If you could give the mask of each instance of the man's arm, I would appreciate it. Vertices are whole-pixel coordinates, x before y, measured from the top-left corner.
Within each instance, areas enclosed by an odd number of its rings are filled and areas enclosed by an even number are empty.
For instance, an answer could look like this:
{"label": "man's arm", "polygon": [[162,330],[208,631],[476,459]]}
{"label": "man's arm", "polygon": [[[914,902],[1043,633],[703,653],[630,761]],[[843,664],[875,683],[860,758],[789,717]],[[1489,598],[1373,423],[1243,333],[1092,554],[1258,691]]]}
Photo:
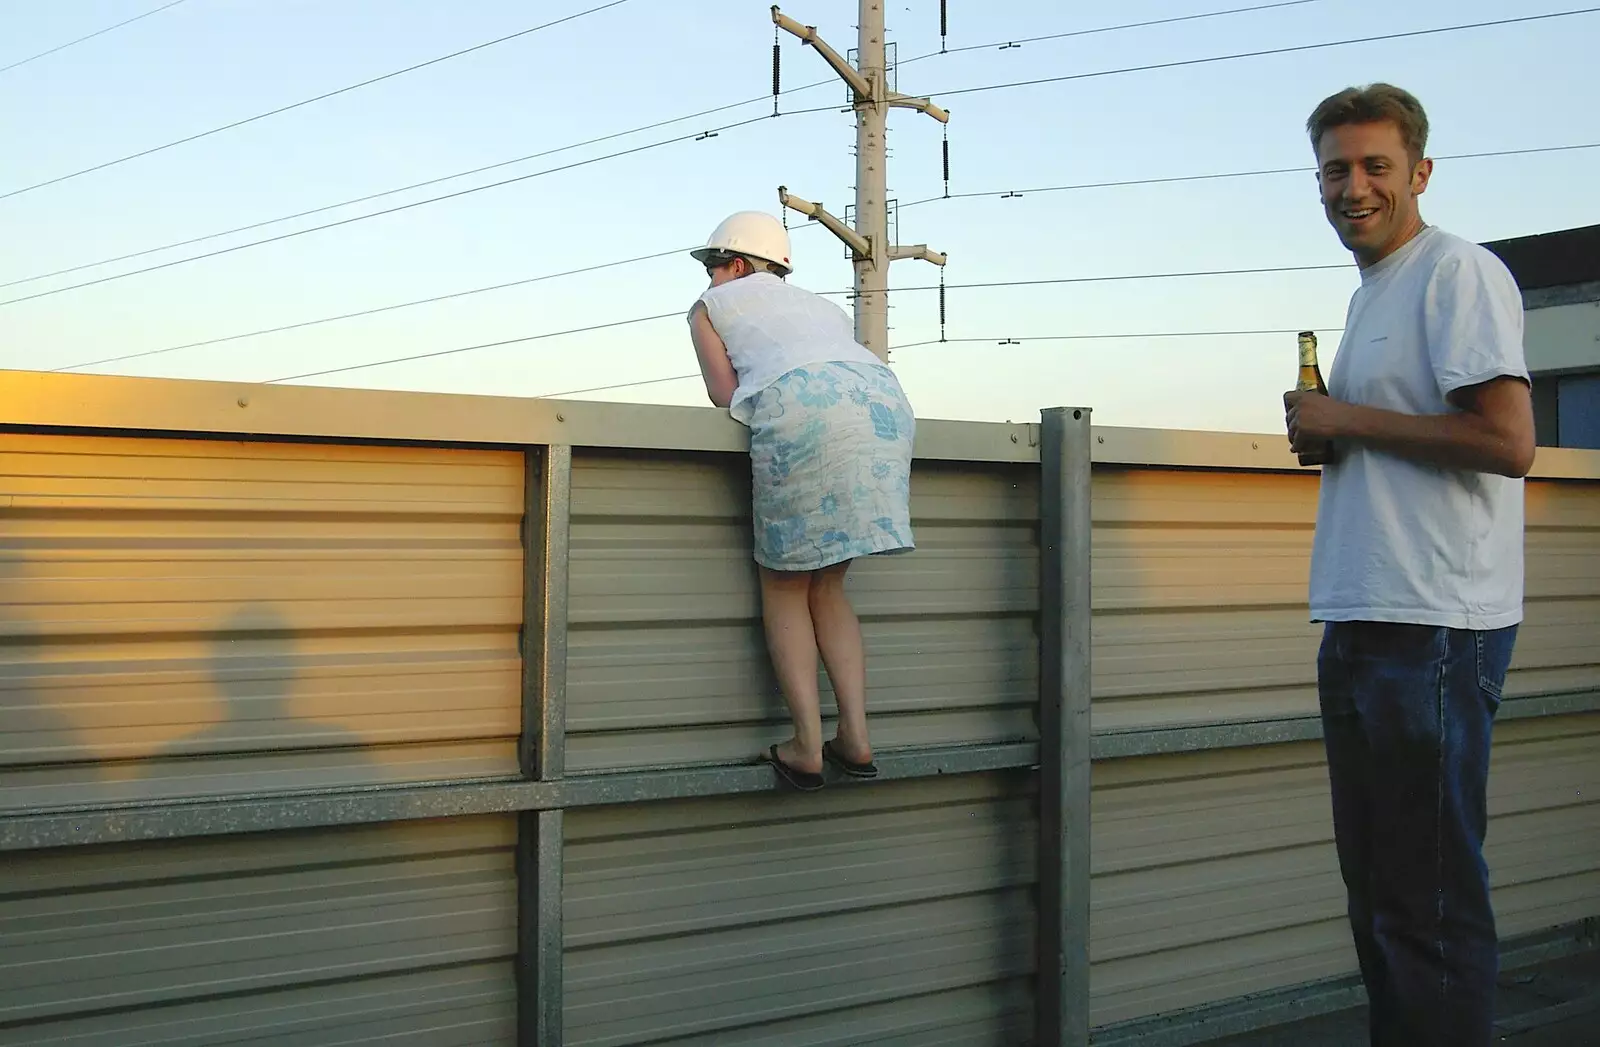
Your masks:
{"label": "man's arm", "polygon": [[1444,257],[1430,274],[1422,293],[1425,342],[1431,371],[1453,413],[1419,416],[1339,402],[1317,394],[1286,395],[1292,446],[1298,438],[1307,444],[1326,439],[1360,444],[1429,465],[1521,477],[1531,468],[1536,450],[1531,394],[1523,353],[1523,318],[1521,295],[1509,270],[1487,250],[1473,249]]}
{"label": "man's arm", "polygon": [[732,397],[738,386],[737,374],[731,364],[724,343],[712,325],[704,303],[697,303],[690,315],[691,337],[695,347],[708,397],[715,406],[725,409],[729,407]]}
{"label": "man's arm", "polygon": [[1455,391],[1449,399],[1459,412],[1441,415],[1413,415],[1343,402],[1313,392],[1285,394],[1291,448],[1300,452],[1323,440],[1361,444],[1429,465],[1521,477],[1530,470],[1535,456],[1535,438],[1530,386],[1520,378],[1503,376]]}

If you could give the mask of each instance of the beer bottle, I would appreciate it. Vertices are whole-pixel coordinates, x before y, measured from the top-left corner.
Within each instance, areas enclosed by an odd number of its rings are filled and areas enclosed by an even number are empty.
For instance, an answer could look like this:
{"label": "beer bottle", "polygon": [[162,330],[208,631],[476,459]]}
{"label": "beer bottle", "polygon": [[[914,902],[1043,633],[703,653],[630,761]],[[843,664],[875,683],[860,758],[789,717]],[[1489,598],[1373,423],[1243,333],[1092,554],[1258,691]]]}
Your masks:
{"label": "beer bottle", "polygon": [[[1299,369],[1297,382],[1295,387],[1297,391],[1311,391],[1327,395],[1327,388],[1323,380],[1317,358],[1317,341],[1314,331],[1302,331],[1298,333],[1299,359]],[[1331,441],[1324,441],[1308,450],[1297,454],[1300,464],[1306,466],[1326,464],[1334,456]]]}

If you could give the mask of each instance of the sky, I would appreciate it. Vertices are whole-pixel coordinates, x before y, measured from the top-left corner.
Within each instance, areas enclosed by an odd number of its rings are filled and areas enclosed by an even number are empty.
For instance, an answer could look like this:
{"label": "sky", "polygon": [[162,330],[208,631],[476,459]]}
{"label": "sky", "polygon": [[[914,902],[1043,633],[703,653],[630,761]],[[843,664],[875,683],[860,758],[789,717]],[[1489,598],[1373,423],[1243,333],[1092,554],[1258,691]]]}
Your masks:
{"label": "sky", "polygon": [[[687,254],[732,210],[778,211],[777,185],[840,213],[853,200],[854,126],[842,86],[812,50],[782,37],[783,85],[782,111],[840,107],[771,119],[771,5],[761,0],[635,0],[203,138],[25,192],[3,195],[597,6],[607,0],[190,0],[30,62],[30,56],[162,6],[168,0],[0,0],[0,68],[0,114],[0,285],[0,368],[51,369],[144,353],[77,371],[255,382],[515,339],[509,344],[299,379],[304,384],[532,396],[695,374],[684,315],[706,280]],[[1432,156],[1600,144],[1600,69],[1592,61],[1600,13],[1160,69],[1116,70],[1579,9],[1584,0],[1320,0],[1002,47],[1005,42],[1262,5],[1272,0],[949,1],[947,53],[941,54],[938,0],[889,0],[886,11],[899,91],[932,97],[950,111],[951,199],[943,199],[939,123],[908,109],[891,113],[889,183],[900,239],[948,253],[946,337],[940,338],[934,265],[902,260],[891,268],[891,359],[920,418],[1027,421],[1049,406],[1091,406],[1097,424],[1281,432],[1281,393],[1295,378],[1295,329],[1318,331],[1326,373],[1357,273],[1320,212],[1303,122],[1320,99],[1347,85],[1387,79],[1417,93],[1432,120]],[[1425,220],[1479,242],[1600,222],[1600,148],[1439,161],[1422,207]],[[796,284],[820,292],[851,285],[843,245],[792,213]],[[782,7],[842,52],[855,44],[855,0],[788,0]],[[212,340],[664,252],[670,256],[249,338]],[[24,301],[37,294],[514,178],[514,183]],[[698,377],[585,393],[590,400],[706,405]],[[41,280],[29,277],[267,221],[259,228]],[[504,167],[283,222],[271,220],[497,163]],[[516,159],[753,98],[742,107],[512,164]],[[1280,169],[1285,173],[1044,192],[1024,190]],[[1118,281],[1107,277],[1310,266],[1328,269]],[[967,88],[1068,75],[1067,81],[940,97]],[[553,337],[529,338],[660,314],[669,318]],[[963,289],[958,285],[1056,279],[1086,282]]]}

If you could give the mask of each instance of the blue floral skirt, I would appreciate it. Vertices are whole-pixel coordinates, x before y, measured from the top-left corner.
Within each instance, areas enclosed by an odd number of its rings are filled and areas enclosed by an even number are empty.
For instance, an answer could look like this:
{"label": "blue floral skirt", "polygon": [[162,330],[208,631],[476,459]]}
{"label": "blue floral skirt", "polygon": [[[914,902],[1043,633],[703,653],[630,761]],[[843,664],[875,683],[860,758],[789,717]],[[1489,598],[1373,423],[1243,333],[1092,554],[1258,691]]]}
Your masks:
{"label": "blue floral skirt", "polygon": [[866,555],[908,551],[914,548],[909,506],[910,473],[915,427],[913,412],[895,375],[887,366],[837,362],[803,366],[790,371],[750,399],[741,412],[751,435],[754,557],[763,567],[783,571],[815,570]]}

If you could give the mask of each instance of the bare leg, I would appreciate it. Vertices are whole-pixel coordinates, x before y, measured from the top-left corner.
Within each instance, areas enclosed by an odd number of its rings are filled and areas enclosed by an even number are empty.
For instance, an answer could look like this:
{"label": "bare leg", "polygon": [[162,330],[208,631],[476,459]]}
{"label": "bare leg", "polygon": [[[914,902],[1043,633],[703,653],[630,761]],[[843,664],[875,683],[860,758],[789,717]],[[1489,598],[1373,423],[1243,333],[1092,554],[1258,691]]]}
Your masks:
{"label": "bare leg", "polygon": [[794,724],[794,738],[777,746],[779,757],[784,763],[803,771],[818,773],[822,766],[822,744],[817,669],[818,650],[808,599],[812,576],[810,572],[779,572],[760,567],[764,626],[769,651],[777,678]]}
{"label": "bare leg", "polygon": [[838,754],[853,762],[870,763],[872,756],[865,711],[865,654],[859,621],[850,604],[844,586],[845,575],[849,565],[848,561],[814,573],[809,595],[810,614],[818,647],[836,696],[839,712],[835,743]]}

